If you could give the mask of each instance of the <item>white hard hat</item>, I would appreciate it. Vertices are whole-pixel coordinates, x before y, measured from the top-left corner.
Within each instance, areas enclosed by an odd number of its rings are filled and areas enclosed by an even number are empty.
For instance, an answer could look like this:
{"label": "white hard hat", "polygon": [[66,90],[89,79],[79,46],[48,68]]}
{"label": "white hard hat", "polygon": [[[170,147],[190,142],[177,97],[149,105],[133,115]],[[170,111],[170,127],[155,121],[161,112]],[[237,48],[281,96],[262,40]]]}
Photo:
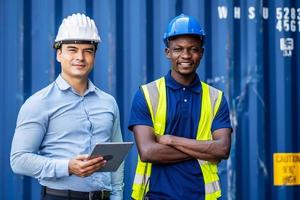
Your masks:
{"label": "white hard hat", "polygon": [[69,43],[73,41],[75,42],[73,43],[80,43],[80,41],[84,42],[84,41],[93,43],[97,43],[101,42],[101,39],[98,33],[98,31],[94,21],[87,16],[83,14],[78,13],[67,17],[63,21],[59,28],[55,41],[55,43],[65,43],[63,42]]}

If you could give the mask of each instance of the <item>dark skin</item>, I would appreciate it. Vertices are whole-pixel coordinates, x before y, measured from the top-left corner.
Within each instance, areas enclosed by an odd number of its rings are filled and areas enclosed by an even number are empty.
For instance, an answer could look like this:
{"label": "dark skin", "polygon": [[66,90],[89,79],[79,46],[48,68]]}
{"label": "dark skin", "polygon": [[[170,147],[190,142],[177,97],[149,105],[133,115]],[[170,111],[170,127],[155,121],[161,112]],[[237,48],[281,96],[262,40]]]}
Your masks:
{"label": "dark skin", "polygon": [[[135,125],[133,130],[140,157],[143,162],[148,162],[162,164],[175,163],[191,159],[197,159],[204,160],[216,163],[220,162],[223,159],[227,159],[229,156],[231,144],[231,134],[232,130],[228,128],[217,129],[212,134],[212,140],[207,141],[203,141],[170,135],[157,136],[152,127],[141,125]],[[179,83],[183,85],[189,85],[194,79],[196,75],[196,71],[204,52],[200,38],[193,36],[184,35],[173,38],[169,41],[169,45],[165,50],[166,57],[169,59],[172,65],[171,76]]]}

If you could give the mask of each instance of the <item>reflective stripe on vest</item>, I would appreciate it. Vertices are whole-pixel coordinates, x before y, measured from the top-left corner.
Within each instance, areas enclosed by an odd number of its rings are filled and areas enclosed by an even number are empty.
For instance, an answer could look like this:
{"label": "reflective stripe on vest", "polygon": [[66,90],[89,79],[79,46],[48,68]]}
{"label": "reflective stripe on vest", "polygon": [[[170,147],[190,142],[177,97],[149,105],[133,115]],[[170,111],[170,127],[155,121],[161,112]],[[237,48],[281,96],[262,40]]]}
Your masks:
{"label": "reflective stripe on vest", "polygon": [[[166,121],[166,103],[161,100],[166,99],[166,95],[165,78],[160,79],[149,83],[141,87],[143,91],[150,113],[153,125],[154,125],[154,132],[157,134],[163,135],[164,133]],[[133,184],[132,193],[132,198],[138,200],[143,200],[144,194],[148,191],[149,187],[149,178],[151,174],[151,170],[152,164],[150,163],[146,163],[141,161],[138,155],[138,161],[136,169],[136,173]]]}
{"label": "reflective stripe on vest", "polygon": [[[147,84],[141,87],[145,97],[151,116],[154,127],[155,134],[163,135],[165,130],[166,122],[167,103],[166,90],[165,78],[164,77]],[[196,139],[199,140],[212,140],[211,129],[212,122],[217,112],[221,102],[222,96],[222,92],[202,82],[201,81],[202,89],[202,93],[201,110]],[[221,191],[219,181],[217,166],[216,164],[206,161],[202,160],[198,160],[203,176],[205,184],[205,200],[214,200],[221,196]],[[151,163],[147,163],[141,162],[140,158],[138,158],[138,162],[136,170],[136,174],[134,180],[133,187],[132,198],[138,200],[142,200],[144,195],[149,189],[149,178],[151,174]]]}

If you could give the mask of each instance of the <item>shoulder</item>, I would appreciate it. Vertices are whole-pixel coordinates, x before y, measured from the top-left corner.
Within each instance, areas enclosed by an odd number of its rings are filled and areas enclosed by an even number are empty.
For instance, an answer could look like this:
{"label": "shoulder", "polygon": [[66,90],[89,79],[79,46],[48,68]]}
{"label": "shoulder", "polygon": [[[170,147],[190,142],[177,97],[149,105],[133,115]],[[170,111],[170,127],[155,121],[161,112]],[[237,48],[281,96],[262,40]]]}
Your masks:
{"label": "shoulder", "polygon": [[201,81],[201,85],[203,93],[203,94],[208,95],[209,95],[210,99],[215,106],[216,104],[218,108],[219,104],[224,97],[224,95],[223,91],[220,90],[215,87],[212,86],[207,84],[207,83]]}
{"label": "shoulder", "polygon": [[98,97],[102,99],[108,100],[114,102],[115,100],[115,98],[110,94],[104,91],[97,87],[95,87],[95,91]]}
{"label": "shoulder", "polygon": [[54,87],[54,83],[51,83],[51,84],[44,88],[38,91],[28,98],[21,107],[19,112],[18,119],[19,120],[31,119],[35,119],[38,117],[36,116],[43,117],[47,117],[48,115],[48,108],[50,104],[48,103],[49,101],[48,97],[51,96],[51,92],[50,92],[53,88]]}
{"label": "shoulder", "polygon": [[208,95],[210,98],[210,100],[213,105],[213,107],[217,109],[218,111],[218,106],[219,108],[221,102],[222,102],[224,98],[224,94],[222,90],[217,89],[217,88],[207,84],[208,83],[205,83],[201,81],[201,85],[202,89],[204,95]]}
{"label": "shoulder", "polygon": [[133,98],[133,105],[135,105],[137,104],[142,106],[143,108],[146,104],[144,103],[146,103],[145,96],[145,88],[147,88],[147,90],[152,90],[152,92],[154,91],[153,88],[154,87],[158,86],[156,85],[162,83],[162,81],[165,81],[165,77],[161,77],[151,82],[141,85],[137,91],[136,92]]}
{"label": "shoulder", "polygon": [[210,91],[215,92],[219,92],[223,93],[223,91],[209,84],[202,81],[201,82],[201,86],[202,88],[205,87],[209,89]]}
{"label": "shoulder", "polygon": [[146,103],[146,101],[143,92],[140,90],[142,89],[138,89],[135,94],[133,98],[132,103],[130,115],[129,119],[128,128],[132,131],[133,126],[138,125],[146,125],[152,127],[153,127],[149,109]]}
{"label": "shoulder", "polygon": [[118,105],[115,98],[110,94],[104,91],[97,87],[95,87],[95,92],[97,96],[103,104],[104,103],[106,106],[110,107],[112,106],[114,110],[118,110]]}
{"label": "shoulder", "polygon": [[164,76],[163,76],[159,78],[150,82],[146,83],[142,85],[141,86],[141,87],[148,86],[152,86],[158,84],[156,83],[165,82],[166,81],[166,77]]}
{"label": "shoulder", "polygon": [[36,92],[32,95],[24,102],[23,106],[32,106],[33,108],[36,107],[45,106],[47,104],[47,100],[51,95],[52,94],[51,92],[55,86],[55,83],[53,82],[44,88]]}
{"label": "shoulder", "polygon": [[143,94],[142,88],[139,88],[136,92],[133,98],[133,102],[134,102],[138,101],[136,102],[143,101],[144,101],[145,97],[144,99],[144,92]]}

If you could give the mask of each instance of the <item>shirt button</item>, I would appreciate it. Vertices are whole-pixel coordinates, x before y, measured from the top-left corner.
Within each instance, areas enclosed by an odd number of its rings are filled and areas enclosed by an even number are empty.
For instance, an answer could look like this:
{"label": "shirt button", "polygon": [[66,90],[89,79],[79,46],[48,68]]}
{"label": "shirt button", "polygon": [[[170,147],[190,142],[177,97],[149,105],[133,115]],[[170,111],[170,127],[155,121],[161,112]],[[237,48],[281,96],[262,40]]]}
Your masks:
{"label": "shirt button", "polygon": [[187,88],[183,88],[183,91],[187,90],[185,89]]}
{"label": "shirt button", "polygon": [[184,102],[187,102],[187,99],[184,99]]}

